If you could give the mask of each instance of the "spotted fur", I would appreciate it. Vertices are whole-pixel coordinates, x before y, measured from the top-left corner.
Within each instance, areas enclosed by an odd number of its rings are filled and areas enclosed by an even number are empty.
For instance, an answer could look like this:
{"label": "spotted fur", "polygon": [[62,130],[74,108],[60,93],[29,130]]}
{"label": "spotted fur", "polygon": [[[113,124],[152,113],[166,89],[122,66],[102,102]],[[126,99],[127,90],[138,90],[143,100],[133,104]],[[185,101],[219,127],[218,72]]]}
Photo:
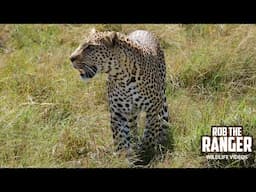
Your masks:
{"label": "spotted fur", "polygon": [[[108,73],[108,90],[109,106],[111,117],[111,127],[113,134],[114,144],[117,150],[130,151],[134,149],[146,165],[158,149],[166,144],[168,135],[166,123],[168,122],[168,107],[166,102],[165,89],[165,81],[166,73],[164,53],[160,47],[159,42],[153,34],[147,31],[138,30],[129,34],[128,36],[117,32],[92,32],[90,36],[71,54],[70,58],[74,67],[79,70],[82,78],[86,80],[92,78],[97,72]],[[137,122],[138,116],[141,111],[146,112],[146,123],[142,139],[138,138],[137,131]]]}

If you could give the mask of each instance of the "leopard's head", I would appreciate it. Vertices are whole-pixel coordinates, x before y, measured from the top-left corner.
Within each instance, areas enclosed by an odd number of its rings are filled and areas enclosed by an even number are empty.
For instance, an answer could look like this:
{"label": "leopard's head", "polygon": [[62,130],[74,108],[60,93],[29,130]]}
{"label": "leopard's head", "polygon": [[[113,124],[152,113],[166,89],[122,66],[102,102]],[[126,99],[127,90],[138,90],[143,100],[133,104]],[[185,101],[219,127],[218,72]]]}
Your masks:
{"label": "leopard's head", "polygon": [[74,68],[78,70],[82,79],[86,80],[91,78],[94,77],[97,72],[109,73],[111,70],[113,66],[117,64],[117,60],[114,52],[115,42],[117,38],[117,33],[115,32],[97,32],[96,30],[92,30],[92,31],[88,38],[82,42],[76,50],[71,54],[70,59]]}

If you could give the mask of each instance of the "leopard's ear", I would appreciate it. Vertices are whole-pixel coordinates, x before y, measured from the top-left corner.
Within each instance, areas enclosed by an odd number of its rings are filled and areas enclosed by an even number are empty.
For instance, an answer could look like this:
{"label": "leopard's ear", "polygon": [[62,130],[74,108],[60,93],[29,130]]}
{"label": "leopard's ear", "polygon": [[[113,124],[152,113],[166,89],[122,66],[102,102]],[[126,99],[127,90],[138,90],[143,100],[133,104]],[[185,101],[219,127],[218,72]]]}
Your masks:
{"label": "leopard's ear", "polygon": [[109,47],[114,47],[116,39],[117,39],[117,33],[115,32],[109,32],[102,40],[105,45]]}
{"label": "leopard's ear", "polygon": [[94,28],[92,28],[90,32],[90,34],[93,34],[99,32]]}

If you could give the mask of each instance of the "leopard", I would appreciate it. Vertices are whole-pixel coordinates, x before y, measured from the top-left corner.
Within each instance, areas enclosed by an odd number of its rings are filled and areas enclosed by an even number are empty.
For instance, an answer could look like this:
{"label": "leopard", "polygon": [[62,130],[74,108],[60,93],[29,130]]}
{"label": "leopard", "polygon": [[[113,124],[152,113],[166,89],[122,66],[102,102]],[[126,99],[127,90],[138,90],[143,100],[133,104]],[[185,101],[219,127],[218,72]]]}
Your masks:
{"label": "leopard", "polygon": [[[93,29],[89,35],[83,41],[72,53],[69,58],[74,68],[79,71],[81,78],[86,81],[90,80],[98,73],[107,73],[107,83],[108,103],[110,114],[110,126],[113,134],[113,143],[115,147],[115,151],[123,151],[127,154],[135,154],[136,158],[135,165],[147,165],[158,154],[166,148],[168,142],[169,114],[166,96],[166,65],[164,52],[160,45],[160,41],[154,33],[144,30],[135,30],[127,35],[123,33],[114,31],[98,31]],[[143,111],[145,114],[145,126],[141,135],[138,135],[138,122],[139,116]]]}

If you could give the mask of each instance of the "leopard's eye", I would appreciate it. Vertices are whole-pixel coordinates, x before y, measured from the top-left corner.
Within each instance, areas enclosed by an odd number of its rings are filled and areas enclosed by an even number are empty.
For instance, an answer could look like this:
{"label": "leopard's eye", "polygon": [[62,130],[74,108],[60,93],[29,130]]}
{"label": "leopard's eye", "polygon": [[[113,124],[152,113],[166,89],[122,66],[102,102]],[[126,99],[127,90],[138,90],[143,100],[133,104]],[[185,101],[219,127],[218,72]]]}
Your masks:
{"label": "leopard's eye", "polygon": [[86,46],[83,50],[84,51],[90,51],[91,50],[93,46],[91,45]]}
{"label": "leopard's eye", "polygon": [[91,49],[93,48],[93,45],[88,45],[86,49],[90,50]]}

